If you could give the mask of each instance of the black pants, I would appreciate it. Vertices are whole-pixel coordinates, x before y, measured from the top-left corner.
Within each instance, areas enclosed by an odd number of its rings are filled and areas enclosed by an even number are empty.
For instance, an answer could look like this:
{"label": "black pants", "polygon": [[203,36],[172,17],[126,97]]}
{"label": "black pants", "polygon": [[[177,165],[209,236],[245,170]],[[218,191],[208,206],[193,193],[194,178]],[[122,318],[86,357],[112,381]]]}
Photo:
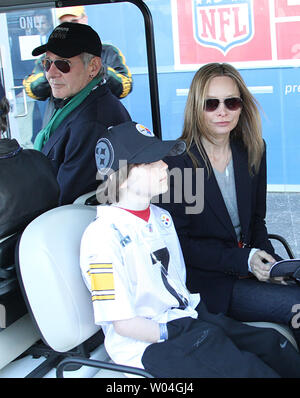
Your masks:
{"label": "black pants", "polygon": [[292,312],[294,305],[300,303],[300,287],[296,285],[288,286],[258,281],[255,277],[247,279],[237,279],[234,285],[232,293],[231,300],[227,315],[237,320],[250,322],[257,321],[264,321],[284,324],[290,327],[297,342],[300,349],[300,325],[296,322],[291,321],[296,314]]}
{"label": "black pants", "polygon": [[198,308],[199,318],[195,320],[191,318],[183,318],[168,323],[169,339],[162,343],[154,343],[147,347],[142,358],[142,362],[146,370],[150,372],[154,377],[188,377],[192,378],[207,377],[231,378],[240,377],[266,378],[287,377],[300,377],[300,356],[291,344],[278,332],[273,329],[263,328],[256,328],[231,319],[221,314],[217,315],[208,313],[204,304],[201,302]]}

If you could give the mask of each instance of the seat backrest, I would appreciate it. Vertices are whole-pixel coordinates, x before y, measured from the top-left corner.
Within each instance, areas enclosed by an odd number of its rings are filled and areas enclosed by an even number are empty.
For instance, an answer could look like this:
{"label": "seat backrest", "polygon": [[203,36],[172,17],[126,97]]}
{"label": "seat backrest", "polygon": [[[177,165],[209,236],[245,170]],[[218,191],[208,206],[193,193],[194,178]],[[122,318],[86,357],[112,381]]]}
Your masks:
{"label": "seat backrest", "polygon": [[35,219],[27,226],[22,235],[19,246],[19,255],[18,274],[30,312],[34,319],[45,343],[57,352],[66,352],[81,344],[98,331],[100,327],[95,325],[90,294],[82,279],[79,261],[81,237],[86,227],[96,217],[96,208],[77,204],[72,204],[59,207],[48,211]]}

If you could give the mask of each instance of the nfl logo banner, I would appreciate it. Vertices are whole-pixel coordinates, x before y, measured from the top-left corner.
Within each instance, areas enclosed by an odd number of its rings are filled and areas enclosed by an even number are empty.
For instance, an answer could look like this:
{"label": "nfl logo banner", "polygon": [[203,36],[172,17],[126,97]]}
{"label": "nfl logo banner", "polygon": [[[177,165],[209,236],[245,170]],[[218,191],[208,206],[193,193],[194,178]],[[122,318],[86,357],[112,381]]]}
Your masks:
{"label": "nfl logo banner", "polygon": [[220,51],[225,55],[232,48],[246,43],[252,39],[254,31],[253,20],[253,7],[252,0],[221,0],[217,1],[203,0],[193,0],[194,32],[195,38],[202,46],[213,47]]}
{"label": "nfl logo banner", "polygon": [[183,70],[192,68],[210,62],[224,62],[244,64],[257,63],[264,65],[271,64],[274,58],[272,52],[272,43],[277,43],[273,33],[276,29],[271,29],[272,23],[274,27],[274,18],[270,16],[270,0],[172,0],[172,15],[175,68]]}

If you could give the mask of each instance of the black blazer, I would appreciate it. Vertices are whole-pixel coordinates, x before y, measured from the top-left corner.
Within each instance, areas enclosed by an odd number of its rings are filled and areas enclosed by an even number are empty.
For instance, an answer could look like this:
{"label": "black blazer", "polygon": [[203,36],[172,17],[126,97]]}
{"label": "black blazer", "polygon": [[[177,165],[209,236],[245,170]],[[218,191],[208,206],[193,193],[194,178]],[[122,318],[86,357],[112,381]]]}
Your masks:
{"label": "black blazer", "polygon": [[76,109],[71,112],[61,124],[53,133],[41,151],[50,159],[60,187],[60,197],[59,204],[70,204],[81,195],[96,189],[100,182],[96,180],[96,175],[97,171],[95,159],[95,147],[98,140],[101,137],[108,127],[122,123],[131,119],[127,111],[121,102],[111,93],[106,84],[94,88],[89,95]]}
{"label": "black blazer", "polygon": [[[174,203],[174,183],[172,177],[170,183],[170,190],[171,203],[164,203],[161,196],[159,206],[166,208],[172,215],[182,248],[187,268],[187,286],[191,292],[199,292],[210,312],[227,312],[234,282],[238,277],[248,277],[248,258],[251,248],[259,248],[264,250],[279,259],[274,253],[274,249],[267,237],[267,230],[265,225],[266,205],[266,153],[264,152],[258,174],[251,177],[248,171],[248,155],[241,143],[237,141],[231,141],[231,145],[237,197],[237,204],[241,227],[242,238],[247,247],[239,248],[234,228],[213,171],[209,176],[201,156],[194,145],[192,150],[198,160],[200,168],[204,168],[204,208],[200,214],[186,214],[185,207],[194,205],[184,200],[184,192],[182,203]],[[178,167],[182,172],[186,168],[194,168],[192,162],[188,154],[164,159],[168,165],[170,170],[174,167]],[[195,175],[195,170],[193,169],[192,188],[194,196],[196,194]]]}

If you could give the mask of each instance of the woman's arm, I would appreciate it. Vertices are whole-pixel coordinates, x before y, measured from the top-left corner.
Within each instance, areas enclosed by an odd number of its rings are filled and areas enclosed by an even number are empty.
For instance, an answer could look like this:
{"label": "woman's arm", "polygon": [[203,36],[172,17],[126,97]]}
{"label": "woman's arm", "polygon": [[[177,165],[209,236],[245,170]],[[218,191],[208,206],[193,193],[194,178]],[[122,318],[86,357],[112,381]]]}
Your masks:
{"label": "woman's arm", "polygon": [[250,240],[251,247],[259,248],[275,258],[277,261],[283,259],[276,254],[274,249],[268,237],[268,233],[265,220],[266,216],[267,187],[267,179],[266,150],[265,148],[261,161],[259,172],[257,176],[257,185],[255,202],[254,217],[252,218],[251,229],[251,242]]}

